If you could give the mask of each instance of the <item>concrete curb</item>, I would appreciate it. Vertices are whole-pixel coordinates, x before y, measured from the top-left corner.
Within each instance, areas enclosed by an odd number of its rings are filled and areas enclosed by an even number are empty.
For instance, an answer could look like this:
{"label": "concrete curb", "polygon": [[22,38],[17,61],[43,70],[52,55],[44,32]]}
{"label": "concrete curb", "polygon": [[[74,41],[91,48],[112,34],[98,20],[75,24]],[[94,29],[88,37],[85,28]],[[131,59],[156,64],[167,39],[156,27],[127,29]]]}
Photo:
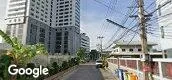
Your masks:
{"label": "concrete curb", "polygon": [[110,70],[105,68],[103,69],[101,68],[99,69],[100,71],[103,76],[104,80],[119,80],[114,76],[112,75]]}
{"label": "concrete curb", "polygon": [[76,69],[77,69],[79,65],[72,67],[68,69],[56,74],[49,77],[43,80],[62,80],[62,79],[65,75],[70,73]]}

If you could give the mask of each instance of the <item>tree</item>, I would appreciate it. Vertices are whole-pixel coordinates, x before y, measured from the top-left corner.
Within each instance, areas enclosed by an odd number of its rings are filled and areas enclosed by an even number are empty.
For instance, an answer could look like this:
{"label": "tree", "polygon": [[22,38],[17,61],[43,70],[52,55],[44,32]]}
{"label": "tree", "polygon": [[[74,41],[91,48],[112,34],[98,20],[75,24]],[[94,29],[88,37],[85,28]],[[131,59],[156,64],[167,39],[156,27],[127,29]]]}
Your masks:
{"label": "tree", "polygon": [[0,29],[0,34],[5,41],[7,43],[11,45],[12,49],[7,51],[7,55],[8,55],[13,58],[13,63],[19,66],[26,66],[27,63],[35,56],[41,54],[47,54],[47,52],[43,44],[29,45],[24,45],[19,42],[16,37],[12,38],[12,39],[5,33],[1,30]]}
{"label": "tree", "polygon": [[84,61],[86,56],[85,51],[87,51],[83,48],[80,48],[77,52],[77,57],[81,60],[79,61]]}
{"label": "tree", "polygon": [[[5,54],[11,57],[12,57],[12,61],[11,62],[16,65],[20,67],[26,67],[26,65],[31,59],[37,55],[42,54],[47,54],[47,52],[43,44],[29,45],[24,45],[20,43],[16,37],[12,38],[9,37],[11,36],[9,36],[1,30],[0,31],[0,36],[2,36],[2,37],[5,41],[7,43],[10,45],[11,45],[12,49],[7,51],[7,54]],[[11,79],[14,80],[15,80],[17,76],[15,76]]]}
{"label": "tree", "polygon": [[90,54],[90,58],[91,60],[95,60],[98,59],[100,54],[99,53],[97,50],[91,50]]}
{"label": "tree", "polygon": [[102,54],[101,59],[103,62],[103,68],[106,67],[108,67],[108,64],[107,59],[109,56],[107,53],[106,54]]}

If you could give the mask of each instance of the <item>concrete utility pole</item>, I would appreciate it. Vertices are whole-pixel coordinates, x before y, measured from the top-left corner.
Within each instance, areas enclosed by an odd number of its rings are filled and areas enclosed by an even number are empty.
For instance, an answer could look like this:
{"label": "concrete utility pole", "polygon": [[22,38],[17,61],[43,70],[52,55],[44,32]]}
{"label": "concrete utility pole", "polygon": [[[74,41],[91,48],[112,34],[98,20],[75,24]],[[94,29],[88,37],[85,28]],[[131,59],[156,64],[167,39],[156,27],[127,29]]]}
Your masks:
{"label": "concrete utility pole", "polygon": [[146,22],[144,11],[144,6],[143,8],[144,4],[144,1],[142,0],[138,0],[138,8],[139,6],[138,14],[140,27],[140,31],[141,43],[143,56],[142,54],[142,60],[143,72],[144,80],[151,80],[152,79],[150,75],[149,77],[149,73],[151,76],[151,71],[150,73],[151,69],[150,62],[150,57],[148,53],[147,45],[147,41],[146,28],[145,24]]}
{"label": "concrete utility pole", "polygon": [[[100,39],[100,49],[101,55],[103,51],[102,46],[102,39],[105,37],[102,36],[98,36],[97,39]],[[101,57],[101,56],[102,55],[98,56]]]}

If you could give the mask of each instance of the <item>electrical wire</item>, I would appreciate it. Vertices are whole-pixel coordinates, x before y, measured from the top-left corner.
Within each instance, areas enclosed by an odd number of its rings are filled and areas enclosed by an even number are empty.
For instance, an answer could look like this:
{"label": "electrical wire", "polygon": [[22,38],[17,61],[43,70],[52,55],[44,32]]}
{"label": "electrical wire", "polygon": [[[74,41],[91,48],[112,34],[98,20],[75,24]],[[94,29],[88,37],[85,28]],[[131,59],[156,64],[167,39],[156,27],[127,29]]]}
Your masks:
{"label": "electrical wire", "polygon": [[[128,16],[124,16],[126,17],[122,20],[122,25],[124,25],[127,21],[128,20],[130,15],[134,12],[134,8],[131,10],[129,9],[126,14]],[[117,33],[121,30],[118,30],[121,28],[118,28],[116,32],[114,34],[106,44],[110,43],[113,39],[114,37],[115,39],[117,37]],[[137,4],[133,1],[131,4],[131,6],[135,6]],[[136,10],[135,14],[137,12]],[[132,20],[132,22],[133,22],[133,21]],[[124,31],[124,33],[125,33],[125,32]]]}

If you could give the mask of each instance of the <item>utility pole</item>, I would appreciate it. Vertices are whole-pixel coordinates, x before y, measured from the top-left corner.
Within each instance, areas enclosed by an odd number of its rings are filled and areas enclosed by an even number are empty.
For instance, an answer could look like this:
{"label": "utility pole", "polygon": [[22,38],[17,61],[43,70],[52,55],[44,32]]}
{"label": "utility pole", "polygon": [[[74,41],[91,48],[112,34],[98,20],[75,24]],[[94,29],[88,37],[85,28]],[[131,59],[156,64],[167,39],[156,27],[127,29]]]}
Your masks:
{"label": "utility pole", "polygon": [[[150,58],[150,57],[148,53],[147,44],[146,26],[145,27],[146,20],[144,12],[144,6],[143,8],[144,4],[144,1],[142,0],[138,0],[138,9],[139,7],[138,13],[140,28],[140,35],[141,39],[142,53],[143,53],[142,58],[143,73],[144,78],[143,76],[144,80],[151,80],[152,79],[151,76],[152,78],[151,73]],[[150,77],[149,75],[150,73]]]}
{"label": "utility pole", "polygon": [[102,44],[102,39],[105,37],[101,36],[98,36],[97,39],[100,39],[100,50],[101,54],[99,56],[100,58],[103,51]]}

